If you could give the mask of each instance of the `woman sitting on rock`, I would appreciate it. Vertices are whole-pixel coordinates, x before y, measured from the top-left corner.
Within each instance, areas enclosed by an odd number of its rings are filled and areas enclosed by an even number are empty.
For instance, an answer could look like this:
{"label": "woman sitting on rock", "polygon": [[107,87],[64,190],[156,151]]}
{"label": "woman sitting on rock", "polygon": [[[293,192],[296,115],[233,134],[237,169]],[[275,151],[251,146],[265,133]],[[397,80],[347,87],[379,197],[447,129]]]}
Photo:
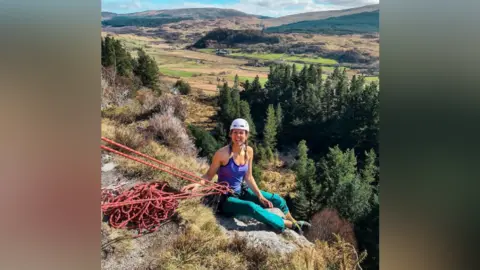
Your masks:
{"label": "woman sitting on rock", "polygon": [[[211,181],[216,173],[218,176],[218,183],[227,182],[234,193],[232,194],[223,195],[219,207],[220,212],[230,216],[241,215],[248,216],[253,218],[272,227],[277,231],[282,232],[287,228],[292,229],[298,233],[303,235],[303,230],[311,225],[304,221],[296,221],[291,215],[285,200],[277,194],[273,194],[259,189],[252,174],[252,162],[254,155],[252,147],[248,146],[248,142],[249,126],[246,120],[240,118],[234,120],[230,127],[230,132],[231,144],[223,147],[217,151],[213,157],[211,166],[207,172],[203,177],[201,184],[193,183],[182,188],[182,191],[193,191],[205,184],[205,180]],[[264,209],[273,207],[279,208],[285,215],[285,219]],[[243,183],[247,182],[249,188]]]}

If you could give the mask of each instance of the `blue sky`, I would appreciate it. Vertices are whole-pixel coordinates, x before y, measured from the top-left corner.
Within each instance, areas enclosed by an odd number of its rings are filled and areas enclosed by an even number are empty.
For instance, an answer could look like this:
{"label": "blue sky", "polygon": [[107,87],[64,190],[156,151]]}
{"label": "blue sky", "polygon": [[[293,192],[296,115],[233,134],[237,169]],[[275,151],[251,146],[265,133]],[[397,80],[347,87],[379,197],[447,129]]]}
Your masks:
{"label": "blue sky", "polygon": [[208,7],[227,8],[235,9],[250,14],[263,15],[275,17],[283,16],[297,13],[358,7],[370,4],[378,4],[380,0],[184,0],[128,0],[102,0],[102,11],[106,11],[118,13],[128,13],[149,10]]}

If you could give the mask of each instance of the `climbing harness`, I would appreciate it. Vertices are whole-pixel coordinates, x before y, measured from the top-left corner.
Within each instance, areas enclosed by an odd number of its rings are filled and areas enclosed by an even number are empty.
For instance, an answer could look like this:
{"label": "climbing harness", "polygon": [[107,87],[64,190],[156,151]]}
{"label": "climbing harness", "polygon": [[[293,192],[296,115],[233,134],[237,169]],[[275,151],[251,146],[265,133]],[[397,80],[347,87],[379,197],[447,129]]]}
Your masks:
{"label": "climbing harness", "polygon": [[[138,229],[138,236],[140,236],[145,232],[149,233],[158,230],[161,225],[172,217],[179,203],[179,199],[186,199],[196,197],[214,196],[218,197],[232,192],[226,183],[207,182],[200,190],[192,193],[186,192],[178,192],[169,187],[166,182],[158,182],[138,183],[129,189],[123,188],[123,185],[115,187],[107,187],[102,189],[101,198],[101,209],[103,213],[108,219],[110,226],[114,228]],[[100,138],[105,142],[159,164],[157,165],[125,153],[116,150],[105,145],[101,145],[101,149],[108,151],[151,167],[188,181],[198,183],[204,179],[189,172],[160,161],[152,157],[134,150],[126,146],[104,137]]]}

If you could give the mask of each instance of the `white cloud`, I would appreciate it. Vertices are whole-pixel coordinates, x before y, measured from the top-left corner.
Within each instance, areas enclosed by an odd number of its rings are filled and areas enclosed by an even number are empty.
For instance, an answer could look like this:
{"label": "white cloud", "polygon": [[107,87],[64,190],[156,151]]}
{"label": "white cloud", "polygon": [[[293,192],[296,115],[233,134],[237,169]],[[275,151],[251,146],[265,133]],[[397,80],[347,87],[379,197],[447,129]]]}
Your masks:
{"label": "white cloud", "polygon": [[102,0],[102,10],[114,11],[121,12],[119,11],[130,12],[134,12],[138,11],[142,9],[142,5],[141,0]]}

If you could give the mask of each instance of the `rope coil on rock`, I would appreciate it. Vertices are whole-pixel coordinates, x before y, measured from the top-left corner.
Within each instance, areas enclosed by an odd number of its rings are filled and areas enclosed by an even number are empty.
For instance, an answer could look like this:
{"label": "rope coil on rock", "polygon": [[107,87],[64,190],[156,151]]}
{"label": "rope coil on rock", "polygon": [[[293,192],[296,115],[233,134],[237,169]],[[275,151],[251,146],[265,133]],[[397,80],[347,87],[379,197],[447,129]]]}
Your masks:
{"label": "rope coil on rock", "polygon": [[[138,183],[128,190],[121,187],[111,188],[103,188],[101,196],[102,203],[101,209],[105,216],[108,216],[109,224],[114,228],[118,228],[137,229],[140,237],[144,231],[153,232],[157,230],[161,226],[163,222],[172,217],[178,205],[178,200],[183,199],[211,195],[225,194],[231,191],[227,183],[220,183],[207,182],[207,184],[198,191],[194,193],[167,191],[169,185],[165,182],[160,182]],[[103,149],[175,176],[196,183],[204,179],[195,175],[190,172],[182,170],[144,154],[127,147],[102,136],[103,141],[107,142],[169,168],[170,170],[161,167],[103,145],[100,146]]]}

